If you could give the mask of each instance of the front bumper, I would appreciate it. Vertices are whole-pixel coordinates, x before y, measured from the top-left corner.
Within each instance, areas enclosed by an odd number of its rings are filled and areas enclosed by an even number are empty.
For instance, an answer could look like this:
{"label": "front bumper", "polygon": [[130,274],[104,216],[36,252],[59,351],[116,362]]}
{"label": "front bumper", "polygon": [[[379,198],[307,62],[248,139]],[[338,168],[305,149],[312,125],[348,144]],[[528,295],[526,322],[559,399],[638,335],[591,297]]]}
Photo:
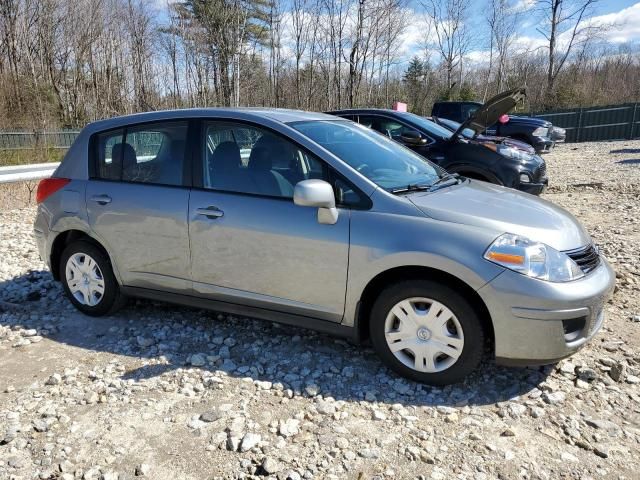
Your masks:
{"label": "front bumper", "polygon": [[554,148],[555,142],[551,138],[547,137],[537,137],[533,136],[533,146],[537,153],[545,153],[550,151],[553,146]]}
{"label": "front bumper", "polygon": [[517,186],[518,190],[531,194],[535,195],[539,195],[545,191],[548,186],[548,178],[543,178],[540,182],[536,183],[520,183],[518,187]]}
{"label": "front bumper", "polygon": [[508,365],[538,365],[552,363],[572,355],[588,342],[600,329],[604,320],[604,305],[611,295],[615,284],[615,273],[603,257],[599,266],[583,278],[572,282],[554,283],[530,278],[507,269],[478,291],[488,308],[492,319],[494,329],[496,361]]}

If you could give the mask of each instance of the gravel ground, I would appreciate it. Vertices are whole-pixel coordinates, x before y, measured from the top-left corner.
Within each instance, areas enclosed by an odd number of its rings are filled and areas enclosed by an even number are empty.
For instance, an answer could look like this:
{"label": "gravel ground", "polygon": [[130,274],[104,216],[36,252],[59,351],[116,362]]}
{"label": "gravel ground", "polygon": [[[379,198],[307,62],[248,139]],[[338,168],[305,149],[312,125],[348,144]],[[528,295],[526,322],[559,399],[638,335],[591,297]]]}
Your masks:
{"label": "gravel ground", "polygon": [[583,221],[618,272],[618,285],[612,302],[607,305],[607,321],[599,336],[578,354],[552,367],[524,369],[499,368],[489,361],[463,385],[436,389],[403,380],[381,366],[372,351],[328,336],[211,312],[138,301],[112,317],[93,319],[76,313],[39,259],[30,231],[35,209],[3,201],[0,226],[0,479],[127,479],[137,477],[160,479],[273,478],[283,479],[317,478],[543,479],[640,478],[640,199],[640,141],[562,145],[546,157],[552,186],[544,197],[569,209]]}

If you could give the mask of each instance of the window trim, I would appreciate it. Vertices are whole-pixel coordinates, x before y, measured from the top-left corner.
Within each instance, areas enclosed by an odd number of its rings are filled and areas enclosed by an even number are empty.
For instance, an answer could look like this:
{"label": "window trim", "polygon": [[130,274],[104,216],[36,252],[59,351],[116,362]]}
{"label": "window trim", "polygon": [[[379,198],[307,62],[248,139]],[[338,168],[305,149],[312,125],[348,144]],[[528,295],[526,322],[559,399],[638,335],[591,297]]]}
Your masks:
{"label": "window trim", "polygon": [[[108,182],[115,182],[128,184],[145,185],[179,188],[189,188],[193,186],[193,167],[194,133],[194,129],[197,123],[197,119],[187,118],[178,118],[174,119],[168,119],[148,121],[123,125],[99,131],[92,134],[89,140],[89,179],[94,180]],[[97,174],[100,170],[99,165],[99,159],[100,155],[98,137],[113,132],[122,131],[123,143],[126,143],[129,130],[148,125],[166,124],[167,123],[186,123],[187,130],[183,160],[183,174],[181,184],[171,184],[125,180],[121,177],[123,173],[121,168],[117,179],[102,178]]]}
{"label": "window trim", "polygon": [[347,178],[335,169],[325,160],[318,155],[310,151],[294,139],[268,126],[259,124],[248,120],[223,117],[203,117],[196,120],[197,125],[195,129],[197,136],[192,145],[192,188],[200,190],[224,194],[242,195],[252,197],[276,200],[293,201],[293,197],[285,197],[238,191],[223,190],[204,186],[204,143],[207,124],[214,123],[227,123],[243,125],[268,132],[290,143],[307,155],[315,158],[322,163],[323,172],[327,182],[331,184],[335,194],[335,186],[334,182],[337,178],[341,177],[352,186],[362,200],[362,205],[366,204],[366,208],[358,205],[335,204],[338,208],[358,210],[369,210],[372,206],[372,200],[363,191]]}

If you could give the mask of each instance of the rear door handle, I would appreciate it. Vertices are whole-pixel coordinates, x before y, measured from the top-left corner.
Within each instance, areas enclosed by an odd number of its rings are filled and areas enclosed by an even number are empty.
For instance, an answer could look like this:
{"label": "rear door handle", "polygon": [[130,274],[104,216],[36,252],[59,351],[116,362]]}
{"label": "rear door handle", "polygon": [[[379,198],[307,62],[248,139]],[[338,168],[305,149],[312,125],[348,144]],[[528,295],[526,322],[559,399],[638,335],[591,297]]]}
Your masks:
{"label": "rear door handle", "polygon": [[100,194],[102,195],[93,195],[90,199],[95,202],[101,205],[105,205],[111,203],[112,200],[111,197],[105,194]]}
{"label": "rear door handle", "polygon": [[216,207],[212,206],[208,206],[210,207],[202,208],[197,208],[196,210],[196,214],[205,216],[209,218],[219,218],[223,216],[224,212]]}

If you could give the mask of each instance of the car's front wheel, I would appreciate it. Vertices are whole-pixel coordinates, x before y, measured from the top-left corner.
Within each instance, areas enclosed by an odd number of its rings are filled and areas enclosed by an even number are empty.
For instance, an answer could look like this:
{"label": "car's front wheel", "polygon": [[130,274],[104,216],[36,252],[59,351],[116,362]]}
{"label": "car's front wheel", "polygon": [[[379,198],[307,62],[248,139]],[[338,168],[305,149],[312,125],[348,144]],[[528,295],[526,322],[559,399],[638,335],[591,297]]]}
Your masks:
{"label": "car's front wheel", "polygon": [[121,292],[108,258],[100,249],[90,242],[80,240],[69,244],[63,251],[60,264],[60,276],[66,294],[77,309],[88,315],[99,316],[113,312],[125,304],[125,298]]}
{"label": "car's front wheel", "polygon": [[426,280],[398,282],[384,290],[373,305],[370,322],[370,336],[375,349],[386,365],[401,375],[419,382],[435,385],[444,385],[459,382],[476,368],[480,362],[484,348],[485,336],[480,320],[469,301],[455,290],[445,285]]}

